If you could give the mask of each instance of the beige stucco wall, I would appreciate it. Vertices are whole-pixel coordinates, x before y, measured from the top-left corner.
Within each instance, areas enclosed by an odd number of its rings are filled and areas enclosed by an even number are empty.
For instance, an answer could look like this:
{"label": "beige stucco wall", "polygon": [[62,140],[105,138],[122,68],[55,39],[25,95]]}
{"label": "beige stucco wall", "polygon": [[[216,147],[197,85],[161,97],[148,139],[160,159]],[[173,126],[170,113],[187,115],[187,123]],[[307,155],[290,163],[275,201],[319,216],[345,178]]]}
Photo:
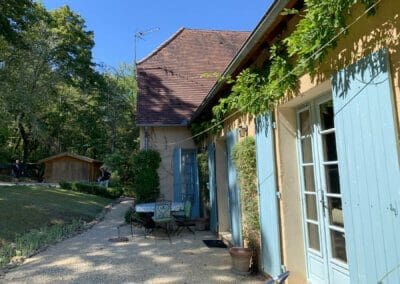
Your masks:
{"label": "beige stucco wall", "polygon": [[[389,53],[397,121],[400,123],[400,61],[399,37],[400,33],[400,1],[383,0],[380,4],[376,14],[371,17],[363,16],[350,27],[348,35],[339,41],[336,49],[329,52],[324,64],[320,66],[314,76],[307,74],[300,78],[300,90],[297,96],[280,105],[275,114],[277,122],[277,129],[275,130],[278,182],[282,197],[280,203],[282,251],[283,263],[291,273],[288,283],[307,283],[304,241],[302,223],[302,215],[300,191],[300,184],[297,163],[296,134],[296,109],[305,103],[317,97],[330,90],[330,78],[334,72],[383,47],[389,48]],[[237,128],[244,122],[249,126],[249,135],[254,136],[254,121],[252,117],[235,116],[227,121],[224,125],[224,129],[221,133],[222,138],[227,131]],[[364,11],[364,7],[360,5],[353,11],[352,18],[348,20],[348,24],[354,22]],[[220,179],[227,179],[221,175],[217,177],[217,185],[226,186]],[[255,62],[263,62],[260,58]],[[298,20],[292,20],[293,25]],[[290,24],[287,32],[290,33]]]}
{"label": "beige stucco wall", "polygon": [[[173,200],[173,152],[175,148],[190,149],[197,149],[191,137],[192,135],[189,129],[184,126],[181,127],[147,127],[147,130],[149,142],[149,148],[156,150],[160,153],[161,159],[161,163],[158,172],[160,179],[160,193],[167,199]],[[145,127],[140,127],[140,147],[142,150],[145,146]]]}
{"label": "beige stucco wall", "polygon": [[[351,26],[348,36],[340,40],[336,49],[330,52],[322,65],[318,68],[316,76],[304,75],[300,81],[300,91],[298,96],[279,106],[277,111],[278,179],[282,193],[281,209],[282,229],[282,239],[284,263],[291,272],[289,283],[306,283],[306,269],[300,200],[300,185],[297,166],[296,139],[296,114],[295,110],[303,104],[321,95],[326,91],[331,89],[330,78],[334,72],[383,47],[388,47],[395,104],[399,110],[400,92],[399,84],[400,78],[400,49],[399,45],[400,23],[400,1],[383,0],[380,5],[375,16],[362,18]],[[353,13],[353,18],[348,21],[350,23],[363,13],[364,9],[360,6]],[[396,110],[397,121],[400,122],[400,114]]]}

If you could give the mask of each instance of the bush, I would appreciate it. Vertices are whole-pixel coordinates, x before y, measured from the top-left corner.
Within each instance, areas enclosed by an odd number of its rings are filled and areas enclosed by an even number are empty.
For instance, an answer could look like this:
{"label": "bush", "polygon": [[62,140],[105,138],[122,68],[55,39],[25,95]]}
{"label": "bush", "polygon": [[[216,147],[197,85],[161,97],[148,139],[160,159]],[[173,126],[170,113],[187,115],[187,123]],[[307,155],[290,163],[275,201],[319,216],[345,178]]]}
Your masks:
{"label": "bush", "polygon": [[115,199],[121,196],[124,192],[122,188],[118,187],[110,187],[108,188],[100,186],[97,184],[92,183],[74,182],[69,182],[63,181],[59,183],[59,184],[62,189],[70,190],[91,194],[101,196],[106,198]]}
{"label": "bush", "polygon": [[71,190],[73,190],[73,183],[71,182],[64,181],[60,181],[59,184],[62,189]]}
{"label": "bush", "polygon": [[130,209],[129,209],[125,212],[124,217],[125,223],[130,224],[132,217],[132,215],[135,213]]}
{"label": "bush", "polygon": [[151,150],[142,150],[134,156],[132,161],[134,174],[133,187],[134,192],[137,202],[141,202],[152,201],[156,199],[159,195],[160,190],[159,187],[159,177],[157,171],[159,167],[161,160],[160,155],[157,151]]}

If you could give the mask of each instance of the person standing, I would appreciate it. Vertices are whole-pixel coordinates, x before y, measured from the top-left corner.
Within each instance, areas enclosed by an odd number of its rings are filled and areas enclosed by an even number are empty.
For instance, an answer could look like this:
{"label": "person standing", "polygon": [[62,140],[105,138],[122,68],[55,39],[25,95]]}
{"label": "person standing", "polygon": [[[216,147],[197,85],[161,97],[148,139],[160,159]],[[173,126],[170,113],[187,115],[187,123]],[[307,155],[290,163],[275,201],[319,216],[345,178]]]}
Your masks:
{"label": "person standing", "polygon": [[101,167],[100,168],[100,177],[98,179],[99,185],[104,187],[108,187],[109,179],[110,181],[111,173],[103,166]]}
{"label": "person standing", "polygon": [[16,160],[15,161],[15,162],[12,167],[12,173],[13,177],[17,178],[17,179],[21,176],[22,172],[22,165],[18,159]]}

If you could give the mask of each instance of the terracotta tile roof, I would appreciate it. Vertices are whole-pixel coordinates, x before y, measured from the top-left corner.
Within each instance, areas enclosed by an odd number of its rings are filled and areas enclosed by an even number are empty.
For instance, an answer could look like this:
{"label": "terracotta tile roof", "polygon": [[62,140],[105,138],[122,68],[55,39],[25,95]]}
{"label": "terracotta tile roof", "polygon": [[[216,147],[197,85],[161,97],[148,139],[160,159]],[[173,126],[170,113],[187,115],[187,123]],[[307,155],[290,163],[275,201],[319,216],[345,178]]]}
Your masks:
{"label": "terracotta tile roof", "polygon": [[186,125],[193,113],[203,100],[217,80],[216,76],[203,76],[207,74],[222,74],[226,67],[236,54],[248,36],[249,32],[195,30],[183,28],[147,57],[139,62],[137,66],[138,92],[137,125]]}

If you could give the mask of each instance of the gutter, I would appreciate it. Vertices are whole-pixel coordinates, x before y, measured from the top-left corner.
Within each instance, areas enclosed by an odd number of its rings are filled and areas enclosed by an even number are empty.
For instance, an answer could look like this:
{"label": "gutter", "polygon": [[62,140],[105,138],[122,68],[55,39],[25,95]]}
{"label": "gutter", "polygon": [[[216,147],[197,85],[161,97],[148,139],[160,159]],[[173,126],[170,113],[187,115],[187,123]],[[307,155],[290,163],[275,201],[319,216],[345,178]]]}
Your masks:
{"label": "gutter", "polygon": [[[232,74],[237,69],[244,59],[255,46],[259,42],[266,32],[276,20],[284,8],[288,5],[291,0],[275,0],[271,7],[268,10],[244,44],[237,54],[230,63],[223,73],[221,77],[226,77]],[[212,88],[208,94],[190,119],[189,124],[193,123],[210,103],[211,101],[221,89],[225,82],[223,81],[218,81]]]}

